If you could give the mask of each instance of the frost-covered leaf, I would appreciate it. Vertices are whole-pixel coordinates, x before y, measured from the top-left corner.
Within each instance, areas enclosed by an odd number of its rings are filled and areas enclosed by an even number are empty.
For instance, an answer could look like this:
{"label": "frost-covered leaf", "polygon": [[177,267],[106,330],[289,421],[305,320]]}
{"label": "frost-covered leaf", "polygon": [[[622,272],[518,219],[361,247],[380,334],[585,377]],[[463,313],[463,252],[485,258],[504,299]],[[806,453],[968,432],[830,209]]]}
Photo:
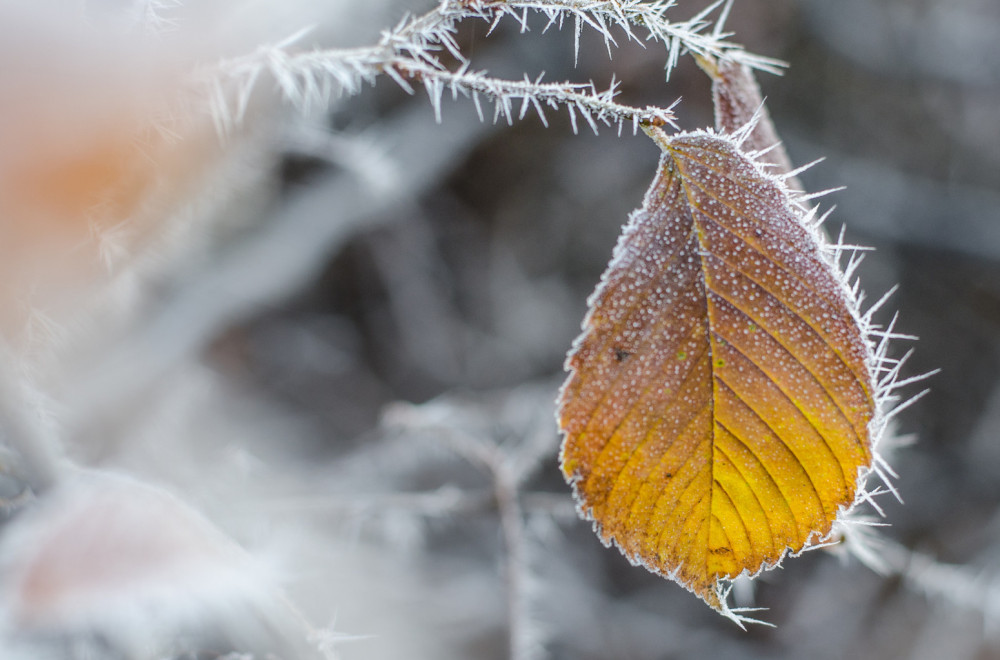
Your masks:
{"label": "frost-covered leaf", "polygon": [[599,287],[591,299],[583,333],[566,361],[571,373],[561,393],[559,420],[565,434],[561,468],[604,543],[614,542],[630,560],[673,579],[725,613],[724,581],[776,564],[788,551],[797,552],[827,536],[840,512],[855,503],[859,478],[873,461],[869,426],[876,414],[875,360],[853,296],[821,236],[806,221],[806,212],[791,200],[782,182],[741,152],[731,136],[700,132],[663,138],[664,155],[642,208],[632,215]]}
{"label": "frost-covered leaf", "polygon": [[59,487],[31,509],[25,511],[5,533],[0,548],[0,576],[4,581],[3,625],[18,630],[44,633],[87,630],[98,632],[115,641],[149,643],[157,635],[174,633],[190,624],[232,618],[269,596],[272,587],[253,559],[195,511],[165,491],[123,477],[100,473],[86,473]]}

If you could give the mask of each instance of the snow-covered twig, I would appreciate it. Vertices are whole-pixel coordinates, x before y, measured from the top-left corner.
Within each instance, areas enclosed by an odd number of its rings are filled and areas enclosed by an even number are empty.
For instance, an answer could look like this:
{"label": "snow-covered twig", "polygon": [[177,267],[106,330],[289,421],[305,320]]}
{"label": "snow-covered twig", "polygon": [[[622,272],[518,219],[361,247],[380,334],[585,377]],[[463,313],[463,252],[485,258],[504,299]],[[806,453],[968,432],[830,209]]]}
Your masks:
{"label": "snow-covered twig", "polygon": [[[474,0],[463,2],[444,2],[441,6],[459,4],[495,25],[505,16],[510,16],[519,22],[523,32],[528,30],[528,13],[535,12],[543,14],[548,20],[545,29],[555,26],[562,27],[567,18],[574,20],[575,50],[579,54],[580,37],[584,26],[594,30],[603,37],[608,50],[617,43],[611,28],[618,27],[630,41],[643,42],[633,29],[639,27],[646,32],[645,40],[663,43],[669,53],[665,67],[668,78],[683,50],[702,56],[727,56],[745,63],[755,69],[778,73],[783,65],[780,61],[747,53],[738,46],[725,40],[729,35],[721,30],[732,1],[718,0],[687,21],[673,22],[666,18],[666,13],[677,5],[675,0],[507,0]],[[713,24],[707,17],[724,4],[719,20]]]}
{"label": "snow-covered twig", "polygon": [[649,106],[638,108],[614,102],[618,85],[614,81],[606,91],[600,93],[594,84],[556,83],[542,83],[540,77],[533,81],[526,77],[522,81],[493,78],[482,72],[470,71],[463,69],[456,72],[444,71],[415,60],[409,63],[398,64],[396,70],[402,76],[422,81],[427,89],[438,120],[441,116],[441,98],[446,87],[455,98],[460,93],[473,99],[480,119],[485,119],[480,100],[480,94],[494,103],[493,121],[503,118],[510,125],[515,119],[514,100],[520,100],[520,107],[515,116],[521,120],[530,108],[534,109],[542,123],[548,125],[543,105],[556,109],[561,105],[568,109],[574,132],[578,130],[577,115],[581,116],[594,132],[598,132],[598,123],[621,126],[629,121],[635,134],[640,126],[676,126],[671,106],[667,108]]}
{"label": "snow-covered twig", "polygon": [[[667,47],[666,74],[670,74],[682,52],[688,51],[702,56],[727,57],[761,70],[778,72],[781,62],[749,54],[727,40],[719,22],[712,31],[707,16],[722,3],[717,2],[687,21],[672,22],[664,16],[675,4],[672,0],[646,2],[639,0],[442,0],[437,8],[421,16],[404,19],[394,29],[385,31],[375,45],[356,48],[295,51],[293,45],[306,34],[303,30],[278,43],[262,46],[252,53],[223,61],[202,70],[196,78],[206,86],[219,131],[226,132],[243,117],[255,86],[265,72],[271,75],[284,98],[302,108],[328,104],[334,96],[359,94],[362,85],[386,74],[408,91],[413,91],[410,81],[416,78],[426,86],[438,112],[441,93],[446,88],[472,97],[478,107],[480,94],[495,103],[494,119],[501,117],[513,122],[512,100],[521,99],[520,118],[532,106],[544,122],[543,105],[568,107],[575,122],[577,112],[596,130],[595,119],[606,124],[661,125],[674,122],[669,108],[636,108],[614,102],[617,85],[598,93],[594,84],[542,83],[540,79],[515,81],[492,78],[484,72],[473,72],[455,37],[459,22],[477,17],[491,22],[491,30],[505,17],[512,17],[527,31],[529,13],[539,13],[548,19],[545,29],[563,24],[568,17],[575,22],[575,49],[579,50],[579,38],[585,26],[600,33],[609,49],[617,43],[611,28],[618,27],[628,39],[642,42],[635,29],[645,31],[647,40],[663,43]],[[441,58],[445,53],[458,64],[452,71]]]}

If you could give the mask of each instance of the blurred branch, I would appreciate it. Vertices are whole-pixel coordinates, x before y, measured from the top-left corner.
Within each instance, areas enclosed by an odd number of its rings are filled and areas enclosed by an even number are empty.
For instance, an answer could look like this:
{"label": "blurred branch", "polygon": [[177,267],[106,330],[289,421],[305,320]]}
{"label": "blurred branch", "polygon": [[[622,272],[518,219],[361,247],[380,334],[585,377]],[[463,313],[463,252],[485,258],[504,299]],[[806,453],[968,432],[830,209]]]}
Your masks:
{"label": "blurred branch", "polygon": [[379,511],[389,510],[427,517],[444,517],[479,513],[492,509],[495,504],[494,494],[490,491],[475,492],[446,486],[434,491],[418,492],[361,493],[349,495],[309,496],[271,499],[257,506],[276,512],[314,513],[362,517],[369,515],[378,515]]}
{"label": "blurred branch", "polygon": [[976,569],[969,566],[943,563],[926,554],[909,549],[864,527],[846,526],[843,543],[845,550],[874,572],[882,576],[896,576],[911,589],[925,595],[929,600],[943,602],[949,606],[980,614],[989,628],[1000,631],[1000,576]]}
{"label": "blurred branch", "polygon": [[607,126],[616,125],[620,130],[626,122],[631,123],[634,135],[640,125],[660,126],[665,125],[677,126],[671,107],[663,109],[651,105],[641,109],[614,102],[619,87],[614,81],[606,91],[600,93],[594,84],[554,83],[541,83],[541,76],[533,81],[526,77],[522,82],[492,78],[482,71],[470,71],[465,67],[455,72],[443,70],[415,60],[396,64],[396,71],[403,77],[423,82],[426,88],[439,122],[442,94],[447,87],[454,97],[460,93],[473,99],[480,120],[485,120],[479,97],[480,93],[494,102],[493,123],[503,116],[508,124],[513,124],[515,114],[513,108],[515,100],[522,102],[516,118],[522,119],[530,108],[534,109],[543,124],[548,125],[544,107],[556,108],[562,105],[568,109],[574,133],[578,132],[577,114],[583,118],[595,134],[599,131],[598,121]]}
{"label": "blurred branch", "polygon": [[97,420],[158,381],[170,369],[200,351],[223,330],[291,294],[315,276],[330,254],[362,228],[371,228],[393,219],[393,210],[406,205],[443,177],[482,136],[494,129],[469,118],[456,118],[447,129],[430,134],[424,129],[426,112],[412,108],[406,114],[379,127],[380,139],[394,147],[397,176],[388,195],[357,184],[354,177],[335,173],[325,182],[299,194],[276,219],[225,246],[222,253],[202,267],[183,274],[155,311],[151,311],[128,339],[95,364],[89,364],[73,383],[75,410],[86,416],[82,424]]}
{"label": "blurred branch", "polygon": [[[489,422],[491,416],[480,407],[443,397],[420,406],[397,404],[387,413],[386,422],[395,430],[433,438],[490,475],[504,546],[504,576],[506,581],[509,657],[513,660],[530,660],[541,655],[540,627],[532,614],[531,599],[528,587],[532,579],[525,522],[527,513],[526,504],[545,509],[546,514],[559,511],[545,494],[529,499],[521,487],[541,465],[541,455],[552,455],[556,439],[548,412],[552,395],[551,388],[545,386],[519,389],[502,395],[496,418],[509,425],[509,437],[503,428]],[[546,418],[546,432],[538,422],[541,416]],[[528,413],[515,417],[512,413],[526,409]]]}
{"label": "blurred branch", "polygon": [[24,479],[28,488],[36,494],[40,494],[54,487],[61,479],[67,468],[54,420],[50,419],[45,409],[41,393],[31,389],[28,377],[5,347],[0,348],[0,438],[15,454],[16,467],[12,471],[8,465],[2,465],[2,471],[9,471]]}

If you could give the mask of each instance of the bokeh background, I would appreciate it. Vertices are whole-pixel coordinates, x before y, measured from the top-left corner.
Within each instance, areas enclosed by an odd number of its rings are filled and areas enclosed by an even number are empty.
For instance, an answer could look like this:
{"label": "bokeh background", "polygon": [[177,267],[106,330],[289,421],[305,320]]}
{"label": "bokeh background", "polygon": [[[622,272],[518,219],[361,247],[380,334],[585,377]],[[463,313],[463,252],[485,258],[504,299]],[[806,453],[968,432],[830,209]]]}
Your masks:
{"label": "bokeh background", "polygon": [[[898,433],[913,440],[890,456],[904,504],[882,497],[894,570],[883,576],[838,553],[811,552],[735,590],[738,601],[768,608],[761,616],[777,626],[740,630],[677,586],[631,566],[578,519],[558,469],[554,402],[565,356],[627,214],[642,202],[658,153],[647,138],[609,128],[575,135],[565,112],[551,112],[547,129],[531,115],[511,126],[480,122],[471,101],[445,101],[440,125],[422,89],[410,96],[388,79],[309,113],[280,100],[263,79],[244,119],[221,140],[208,121],[172,124],[168,137],[149,136],[140,159],[115,132],[160,112],[180,76],[205,60],[244,53],[312,24],[303,45],[348,46],[369,43],[406,13],[427,11],[433,3],[408,0],[301,2],[69,3],[60,16],[7,12],[0,33],[4,45],[0,174],[9,193],[3,207],[7,264],[38,253],[45,286],[14,269],[3,288],[6,343],[45,400],[64,454],[80,467],[124,474],[176,493],[254,556],[269,562],[291,601],[318,627],[331,623],[341,658],[881,658],[986,658],[1000,656],[1000,118],[1000,5],[994,1],[737,0],[727,26],[750,51],[789,62],[785,76],[759,76],[773,119],[796,165],[826,158],[801,176],[809,191],[847,186],[824,201],[838,206],[827,226],[846,225],[848,241],[875,247],[859,271],[871,301],[898,283],[888,308],[898,311],[897,331],[917,336],[905,376],[941,369],[925,383],[931,392],[900,416]],[[712,124],[710,83],[689,57],[664,81],[662,45],[624,43],[609,56],[601,38],[585,30],[574,67],[572,29],[542,31],[546,21],[536,15],[527,34],[507,19],[491,35],[482,21],[463,24],[459,41],[476,66],[498,76],[622,83],[623,101],[637,105],[681,103],[676,111],[686,129]],[[54,657],[78,657],[81,632],[56,621],[30,639]],[[107,186],[115,203],[95,217],[88,193],[67,184],[85,170],[87,186]],[[226,641],[174,651],[176,658],[214,658],[245,649]],[[29,212],[46,218],[88,216],[87,222],[25,232]],[[36,501],[11,498],[9,526],[30,520]],[[97,49],[77,19],[119,35]],[[111,637],[87,649],[95,657],[123,657]],[[676,16],[690,16],[704,4],[680,0]]]}

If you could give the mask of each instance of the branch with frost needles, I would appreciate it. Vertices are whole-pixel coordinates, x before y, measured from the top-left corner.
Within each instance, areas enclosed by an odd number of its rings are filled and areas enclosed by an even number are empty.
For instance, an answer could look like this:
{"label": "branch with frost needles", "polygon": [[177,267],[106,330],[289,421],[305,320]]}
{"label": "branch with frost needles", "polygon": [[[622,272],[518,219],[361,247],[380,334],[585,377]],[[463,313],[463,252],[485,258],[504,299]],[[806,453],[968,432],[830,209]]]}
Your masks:
{"label": "branch with frost needles", "polygon": [[[310,30],[301,30],[279,42],[260,46],[255,52],[221,61],[198,72],[195,79],[208,87],[213,116],[221,129],[228,129],[232,123],[241,121],[256,83],[265,70],[272,75],[285,99],[303,107],[318,102],[326,103],[333,94],[353,96],[360,93],[363,82],[372,84],[379,75],[387,72],[392,75],[393,66],[408,58],[440,66],[438,56],[441,46],[462,63],[466,61],[454,39],[458,22],[469,15],[460,4],[446,1],[437,8],[421,16],[404,18],[394,29],[384,31],[378,42],[371,46],[340,49],[322,49],[293,53],[289,49]],[[236,87],[235,112],[230,111],[224,84],[231,81]]]}
{"label": "branch with frost needles", "polygon": [[[648,34],[645,40],[664,43],[668,52],[668,60],[665,66],[667,78],[676,65],[681,52],[686,50],[698,55],[720,57],[724,55],[734,58],[758,70],[779,73],[784,65],[781,61],[748,53],[739,46],[726,40],[731,34],[723,32],[723,26],[734,0],[717,0],[687,21],[672,22],[664,15],[677,4],[675,0],[530,0],[444,0],[442,7],[457,4],[483,18],[492,21],[491,32],[503,16],[511,16],[520,23],[523,32],[528,30],[527,16],[529,12],[541,13],[549,19],[544,31],[555,25],[561,28],[567,16],[574,21],[574,50],[578,57],[580,36],[585,25],[593,29],[603,37],[610,56],[612,45],[618,45],[611,31],[611,27],[619,27],[628,39],[641,44],[643,40],[634,32],[633,27],[643,27]],[[708,16],[722,6],[718,21],[709,21]],[[711,32],[704,31],[711,26]]]}
{"label": "branch with frost needles", "polygon": [[[521,118],[531,104],[545,122],[540,100],[551,106],[568,105],[575,125],[575,109],[596,129],[591,113],[606,124],[633,121],[634,131],[639,124],[660,125],[674,123],[670,109],[648,107],[641,109],[613,103],[617,85],[600,94],[592,85],[543,83],[539,80],[507,81],[488,77],[484,72],[469,73],[469,60],[462,54],[454,36],[460,21],[473,17],[491,21],[491,32],[505,15],[515,18],[526,32],[529,12],[540,13],[549,18],[543,32],[554,25],[561,27],[568,16],[575,21],[575,50],[578,55],[580,35],[585,24],[603,37],[610,56],[612,44],[618,46],[610,28],[620,27],[628,39],[643,43],[633,28],[641,27],[649,33],[646,39],[666,44],[668,55],[665,67],[668,77],[683,50],[704,56],[733,58],[757,69],[779,73],[782,62],[750,54],[725,39],[730,36],[721,29],[733,0],[719,0],[689,20],[674,23],[663,17],[676,3],[671,0],[442,0],[437,8],[421,16],[406,18],[393,29],[385,32],[374,46],[345,49],[321,49],[296,53],[288,50],[306,31],[301,31],[278,43],[259,47],[254,53],[222,61],[196,77],[208,87],[212,112],[222,134],[243,118],[255,84],[265,70],[272,75],[285,99],[304,107],[317,103],[327,104],[333,95],[356,95],[364,82],[372,83],[381,74],[389,75],[404,89],[413,92],[405,78],[418,77],[427,86],[439,115],[440,92],[447,85],[455,95],[460,91],[472,96],[482,117],[477,95],[483,94],[496,102],[495,120],[501,115],[512,122],[511,99],[522,99]],[[439,58],[444,49],[460,64],[457,72],[448,71]],[[231,110],[225,87],[227,80],[235,85],[235,108]],[[704,31],[714,24],[705,18],[722,5],[722,13],[711,32]]]}
{"label": "branch with frost needles", "polygon": [[[471,97],[481,120],[485,119],[479,95],[489,97],[494,103],[493,122],[502,117],[511,125],[514,120],[513,104],[516,99],[522,102],[516,118],[523,119],[529,108],[533,108],[544,125],[549,126],[543,104],[555,109],[562,105],[568,109],[574,133],[578,132],[577,113],[583,118],[594,132],[598,132],[598,121],[607,125],[617,124],[620,133],[623,124],[628,121],[632,122],[633,133],[637,133],[640,126],[677,126],[672,110],[677,102],[666,108],[651,106],[640,108],[619,104],[614,101],[618,86],[615,80],[605,92],[598,92],[595,84],[555,83],[541,83],[541,76],[533,82],[526,77],[523,81],[502,80],[490,77],[483,72],[469,72],[465,66],[457,72],[441,70],[413,60],[410,64],[398,64],[396,70],[403,77],[415,79],[424,83],[439,123],[441,119],[441,101],[444,90],[448,87],[454,99],[460,94]],[[408,84],[404,88],[412,91]]]}

